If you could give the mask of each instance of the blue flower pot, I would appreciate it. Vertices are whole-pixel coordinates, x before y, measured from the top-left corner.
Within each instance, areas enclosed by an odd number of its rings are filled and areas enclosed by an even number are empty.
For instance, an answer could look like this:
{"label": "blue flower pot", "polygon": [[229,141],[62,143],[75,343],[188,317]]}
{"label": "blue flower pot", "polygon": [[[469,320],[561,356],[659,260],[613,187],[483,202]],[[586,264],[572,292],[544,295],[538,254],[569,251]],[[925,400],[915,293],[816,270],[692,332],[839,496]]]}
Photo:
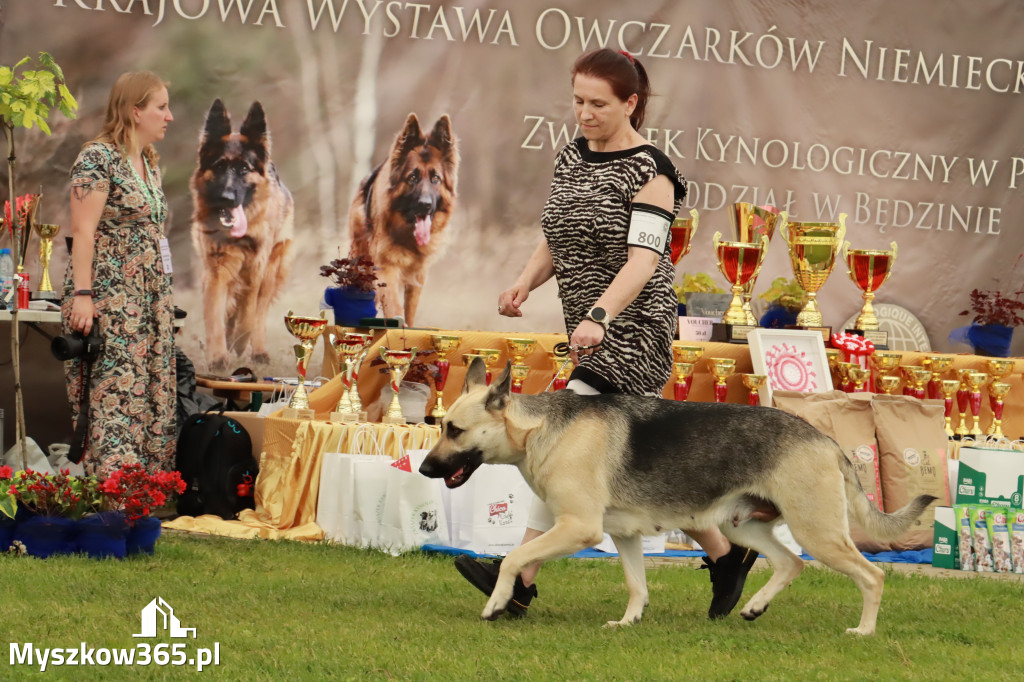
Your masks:
{"label": "blue flower pot", "polygon": [[126,537],[128,529],[127,521],[121,512],[115,511],[109,511],[86,517],[78,521],[77,545],[78,551],[86,554],[92,558],[100,559],[110,557],[121,559],[126,556]]}
{"label": "blue flower pot", "polygon": [[40,516],[32,516],[17,524],[13,540],[23,543],[28,554],[40,558],[46,558],[53,555],[72,554],[77,548],[77,523],[72,519],[62,517]]}
{"label": "blue flower pot", "polygon": [[349,287],[330,287],[325,290],[325,301],[334,309],[335,324],[341,326],[359,326],[362,318],[376,316],[375,291],[367,292]]}
{"label": "blue flower pot", "polygon": [[795,325],[798,314],[798,311],[791,310],[779,305],[771,305],[765,312],[760,319],[758,323],[760,327],[778,329],[786,328],[787,325]]}
{"label": "blue flower pot", "polygon": [[14,538],[16,523],[15,519],[9,518],[6,515],[0,514],[0,553],[6,552],[11,545]]}
{"label": "blue flower pot", "polygon": [[984,325],[972,324],[967,330],[967,339],[974,348],[976,355],[994,357],[1009,357],[1010,348],[1015,327],[1000,325]]}
{"label": "blue flower pot", "polygon": [[162,527],[161,522],[158,518],[149,516],[141,518],[129,523],[126,539],[127,555],[141,554],[143,553],[153,555],[155,551],[155,545],[161,533]]}

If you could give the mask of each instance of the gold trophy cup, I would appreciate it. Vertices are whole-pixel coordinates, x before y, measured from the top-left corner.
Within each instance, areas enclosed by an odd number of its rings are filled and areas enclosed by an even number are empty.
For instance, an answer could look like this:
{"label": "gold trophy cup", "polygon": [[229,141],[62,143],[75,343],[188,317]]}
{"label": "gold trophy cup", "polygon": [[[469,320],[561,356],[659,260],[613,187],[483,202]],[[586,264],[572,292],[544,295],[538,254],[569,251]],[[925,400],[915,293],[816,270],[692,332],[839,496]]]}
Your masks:
{"label": "gold trophy cup", "polygon": [[698,346],[685,345],[679,342],[673,342],[672,346],[674,366],[680,363],[690,364],[689,372],[680,371],[678,367],[674,367],[674,395],[676,400],[686,400],[692,385],[692,376],[697,362],[703,357],[704,349]]}
{"label": "gold trophy cup", "polygon": [[290,310],[284,319],[288,332],[301,342],[293,346],[296,362],[298,385],[293,393],[288,405],[283,412],[284,418],[301,419],[312,419],[316,416],[314,410],[310,409],[305,383],[307,366],[317,339],[322,335],[327,324],[325,311],[321,311],[321,317],[311,317],[297,316]]}
{"label": "gold trophy cup", "polygon": [[870,361],[875,369],[879,373],[876,379],[876,384],[886,394],[890,394],[899,386],[900,380],[898,375],[895,376],[896,380],[895,382],[886,379],[890,372],[898,368],[902,359],[902,355],[898,353],[886,352],[877,352],[870,356]]}
{"label": "gold trophy cup", "polygon": [[748,404],[752,406],[760,405],[760,397],[759,390],[766,382],[768,376],[757,374],[742,374],[742,380],[745,387],[749,389],[748,400]]}
{"label": "gold trophy cup", "polygon": [[986,433],[996,438],[1003,438],[1004,434],[1001,427],[1004,408],[1004,400],[1011,387],[1009,383],[1003,382],[997,380],[990,384],[988,389],[993,417],[992,422],[986,431]]}
{"label": "gold trophy cup", "polygon": [[1014,369],[1015,361],[1011,359],[988,359],[985,366],[995,382],[1001,381]]}
{"label": "gold trophy cup", "polygon": [[569,356],[560,356],[553,352],[549,352],[549,358],[551,361],[554,375],[551,386],[553,390],[557,391],[565,388],[567,384],[573,368],[571,361],[567,361]]}
{"label": "gold trophy cup", "polygon": [[693,237],[697,231],[699,220],[699,215],[696,209],[689,210],[690,218],[675,218],[670,228],[671,236],[671,247],[670,258],[673,265],[675,265],[690,251]]}
{"label": "gold trophy cup", "polygon": [[944,355],[927,355],[921,364],[933,372],[933,376],[927,387],[927,394],[929,399],[938,399],[941,395],[940,383],[944,374],[952,367],[954,359],[952,356]]}
{"label": "gold trophy cup", "polygon": [[[773,235],[779,220],[784,224],[787,219],[787,212],[780,213],[774,206],[759,206],[746,202],[738,202],[732,205],[729,215],[732,223],[734,240],[740,242],[757,243],[763,235],[769,243]],[[745,324],[751,326],[757,326],[757,321],[752,310],[751,303],[752,293],[757,277],[756,271],[743,287],[743,308],[747,318]],[[767,243],[760,256],[762,263],[767,251]]]}
{"label": "gold trophy cup", "polygon": [[721,323],[728,325],[748,325],[748,319],[743,307],[743,294],[745,285],[756,277],[768,245],[768,238],[762,234],[756,243],[721,241],[722,232],[716,232],[713,237],[713,242],[718,261],[718,268],[730,283],[733,297]]}
{"label": "gold trophy cup", "polygon": [[886,375],[879,375],[876,380],[878,388],[886,395],[892,395],[899,387],[902,379],[896,375]]}
{"label": "gold trophy cup", "polygon": [[969,400],[972,418],[972,425],[969,432],[971,436],[979,436],[984,435],[979,424],[982,399],[981,389],[989,381],[989,374],[982,372],[972,372],[967,375],[967,385],[970,392],[969,396]]}
{"label": "gold trophy cup", "polygon": [[954,400],[955,395],[960,386],[960,381],[956,379],[945,379],[940,381],[940,389],[944,402],[944,425],[945,431],[948,437],[953,437],[955,433],[952,426],[952,416]]}
{"label": "gold trophy cup", "polygon": [[342,393],[335,409],[330,415],[330,422],[350,422],[358,421],[360,416],[359,411],[354,408],[351,398],[351,390],[356,360],[364,351],[364,342],[360,335],[345,333],[337,334],[328,334],[328,340],[339,356],[340,371],[342,379]]}
{"label": "gold trophy cup", "polygon": [[933,372],[922,366],[907,365],[902,367],[906,381],[907,388],[912,386],[909,394],[919,399],[925,399],[926,395],[925,385],[932,379]]}
{"label": "gold trophy cup", "polygon": [[367,421],[368,418],[367,413],[363,408],[358,388],[358,382],[360,371],[370,347],[373,343],[373,334],[354,332],[349,332],[348,336],[359,340],[362,344],[361,350],[356,356],[353,361],[351,380],[349,390],[349,396],[353,412],[358,414],[358,421]]}
{"label": "gold trophy cup", "polygon": [[870,383],[870,370],[862,367],[852,362],[852,366],[847,369],[847,376],[852,385],[850,392],[857,393],[866,391],[865,382]]}
{"label": "gold trophy cup", "polygon": [[396,350],[380,347],[380,355],[387,365],[391,379],[390,383],[393,395],[385,415],[381,418],[383,423],[394,424],[405,424],[407,421],[402,411],[399,396],[401,382],[416,354],[416,348],[405,350]]}
{"label": "gold trophy cup", "polygon": [[[845,221],[848,214],[840,213],[838,223],[814,222],[789,222],[780,228],[781,234],[789,246],[789,255],[795,278],[799,285],[808,293],[808,301],[798,315],[796,324],[801,327],[822,328],[823,320],[816,297],[834,267],[837,253],[845,235]],[[830,334],[830,330],[823,330],[827,341]]]}
{"label": "gold trophy cup", "polygon": [[436,404],[429,413],[435,424],[439,424],[447,412],[443,403],[443,395],[450,369],[450,363],[448,356],[457,349],[461,342],[461,337],[456,335],[432,334],[431,339],[432,346],[438,354],[438,358],[435,363],[438,369],[438,376],[435,380]]}
{"label": "gold trophy cup", "polygon": [[728,388],[726,380],[730,375],[734,373],[736,361],[731,358],[707,358],[710,371],[715,380],[714,389],[714,397],[716,403],[722,403],[726,402],[727,392]]}
{"label": "gold trophy cup", "polygon": [[675,362],[673,365],[673,374],[674,382],[673,389],[674,399],[678,401],[683,401],[687,400],[692,382],[692,375],[695,368],[693,363],[687,362]]}
{"label": "gold trophy cup", "polygon": [[500,350],[488,348],[473,348],[473,354],[481,356],[484,361],[486,369],[486,383],[489,387],[492,379],[492,369],[496,364],[501,354]]}
{"label": "gold trophy cup", "polygon": [[962,368],[955,371],[960,384],[956,393],[958,416],[959,418],[958,425],[955,430],[955,435],[962,437],[970,434],[967,419],[967,413],[969,409],[971,392],[968,380],[969,375],[976,370],[966,368]]}
{"label": "gold trophy cup", "polygon": [[889,251],[857,249],[849,249],[850,243],[845,241],[843,257],[847,265],[850,278],[862,292],[864,303],[854,325],[854,329],[865,332],[864,336],[878,345],[887,345],[887,333],[879,331],[879,324],[873,305],[876,290],[890,277],[897,255],[897,243],[892,241]]}
{"label": "gold trophy cup", "polygon": [[39,290],[32,294],[32,298],[39,300],[56,300],[60,297],[53,289],[49,273],[49,266],[52,255],[52,245],[53,239],[60,230],[60,226],[55,224],[36,223],[32,222],[32,228],[40,236],[40,243],[39,254],[42,272]]}
{"label": "gold trophy cup", "polygon": [[516,393],[522,393],[523,382],[527,379],[530,367],[524,361],[527,356],[531,353],[536,343],[536,339],[526,338],[511,337],[505,339],[507,345],[511,363],[511,375],[512,381],[511,388],[511,392]]}

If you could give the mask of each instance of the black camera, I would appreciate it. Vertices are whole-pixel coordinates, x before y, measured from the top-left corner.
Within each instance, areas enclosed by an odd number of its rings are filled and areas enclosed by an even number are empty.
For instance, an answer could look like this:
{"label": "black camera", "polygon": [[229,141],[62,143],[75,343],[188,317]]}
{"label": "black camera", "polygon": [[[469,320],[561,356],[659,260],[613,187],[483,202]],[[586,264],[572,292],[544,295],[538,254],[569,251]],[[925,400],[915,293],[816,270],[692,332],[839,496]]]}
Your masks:
{"label": "black camera", "polygon": [[51,352],[59,360],[65,361],[80,357],[87,362],[91,362],[97,359],[104,350],[104,341],[99,330],[99,321],[96,317],[87,336],[78,331],[74,331],[70,334],[54,337],[51,343]]}

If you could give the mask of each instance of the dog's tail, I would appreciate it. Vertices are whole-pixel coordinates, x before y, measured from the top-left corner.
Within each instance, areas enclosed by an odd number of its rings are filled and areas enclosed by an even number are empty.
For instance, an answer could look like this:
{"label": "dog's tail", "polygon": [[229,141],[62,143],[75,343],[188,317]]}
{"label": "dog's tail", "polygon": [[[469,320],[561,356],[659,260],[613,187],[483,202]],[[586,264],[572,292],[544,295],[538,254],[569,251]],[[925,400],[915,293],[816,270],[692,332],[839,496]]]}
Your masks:
{"label": "dog's tail", "polygon": [[867,497],[856,475],[855,469],[842,452],[838,454],[845,484],[849,516],[858,523],[871,538],[880,541],[893,540],[903,535],[936,497],[929,495],[920,495],[899,510],[891,513],[884,513],[872,502]]}

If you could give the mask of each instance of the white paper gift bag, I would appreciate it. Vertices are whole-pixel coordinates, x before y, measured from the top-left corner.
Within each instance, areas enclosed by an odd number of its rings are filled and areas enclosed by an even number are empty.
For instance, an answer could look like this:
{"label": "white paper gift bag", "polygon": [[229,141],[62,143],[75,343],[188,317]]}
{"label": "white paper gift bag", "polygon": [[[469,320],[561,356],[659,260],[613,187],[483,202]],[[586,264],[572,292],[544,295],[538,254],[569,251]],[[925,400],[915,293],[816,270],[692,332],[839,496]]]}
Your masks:
{"label": "white paper gift bag", "polygon": [[316,522],[324,530],[326,539],[347,544],[359,545],[358,532],[355,515],[355,499],[357,484],[354,462],[359,461],[373,461],[390,462],[379,456],[336,452],[323,454],[321,461],[320,487],[318,493]]}
{"label": "white paper gift bag", "polygon": [[519,545],[522,540],[534,494],[516,467],[511,465],[484,465],[477,469],[466,484],[448,492],[451,518],[451,545],[457,548],[470,550],[479,554],[504,555]]}
{"label": "white paper gift bag", "polygon": [[418,470],[428,450],[408,450],[404,456],[392,463],[388,475],[385,505],[379,539],[379,547],[394,554],[417,549],[426,544],[448,545],[450,541],[448,526],[442,495],[443,480],[424,477]]}

